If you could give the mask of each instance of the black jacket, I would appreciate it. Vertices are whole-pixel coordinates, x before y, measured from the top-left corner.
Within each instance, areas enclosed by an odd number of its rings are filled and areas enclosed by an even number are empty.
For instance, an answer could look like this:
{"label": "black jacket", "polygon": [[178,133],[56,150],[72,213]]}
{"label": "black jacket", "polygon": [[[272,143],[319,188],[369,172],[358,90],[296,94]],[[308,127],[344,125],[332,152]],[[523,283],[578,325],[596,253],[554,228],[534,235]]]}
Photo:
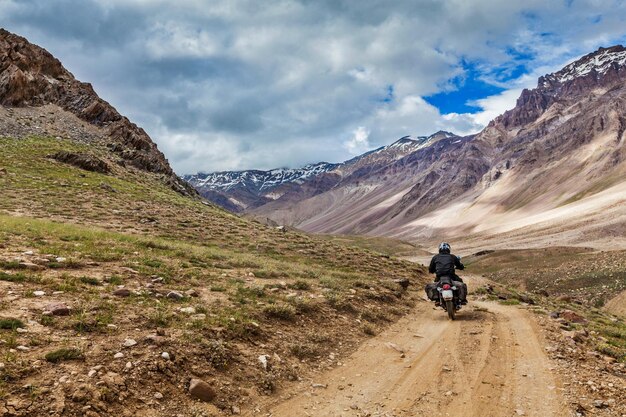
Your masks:
{"label": "black jacket", "polygon": [[457,256],[450,254],[444,254],[446,253],[433,256],[429,268],[429,273],[436,273],[436,277],[438,278],[445,275],[450,275],[455,276],[455,268],[462,270],[464,269],[464,265],[462,264]]}

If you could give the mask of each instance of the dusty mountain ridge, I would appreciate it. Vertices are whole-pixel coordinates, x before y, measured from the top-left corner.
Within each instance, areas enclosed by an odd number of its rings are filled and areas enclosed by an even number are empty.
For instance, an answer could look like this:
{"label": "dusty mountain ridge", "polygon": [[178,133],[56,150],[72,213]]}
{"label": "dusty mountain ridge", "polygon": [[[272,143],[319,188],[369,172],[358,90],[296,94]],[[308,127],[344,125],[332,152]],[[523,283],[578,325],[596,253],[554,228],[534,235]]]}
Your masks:
{"label": "dusty mountain ridge", "polygon": [[[164,180],[174,189],[184,194],[194,194],[189,186],[178,178],[163,155],[145,131],[117,112],[110,104],[98,97],[91,84],[78,81],[60,62],[44,49],[29,42],[24,38],[0,28],[0,105],[7,107],[41,107],[47,105],[54,105],[74,115],[98,129],[100,137],[106,141],[106,146],[119,157],[118,163],[131,166],[149,172],[162,175]],[[46,130],[44,125],[36,133],[46,135]],[[8,136],[15,132],[0,131],[2,135]]]}
{"label": "dusty mountain ridge", "polygon": [[[398,158],[367,162],[354,171],[321,188],[282,196],[259,205],[252,205],[247,212],[314,232],[339,233],[363,233],[411,239],[426,238],[443,233],[450,236],[501,234],[515,245],[521,244],[514,234],[523,227],[540,237],[544,235],[575,243],[594,243],[624,228],[624,181],[626,153],[624,134],[626,126],[626,49],[620,45],[586,55],[557,72],[541,77],[535,89],[522,91],[515,108],[494,119],[480,134],[462,138],[450,136],[410,151]],[[313,188],[311,182],[327,173],[290,187]],[[222,198],[229,198],[229,190],[220,190]]]}

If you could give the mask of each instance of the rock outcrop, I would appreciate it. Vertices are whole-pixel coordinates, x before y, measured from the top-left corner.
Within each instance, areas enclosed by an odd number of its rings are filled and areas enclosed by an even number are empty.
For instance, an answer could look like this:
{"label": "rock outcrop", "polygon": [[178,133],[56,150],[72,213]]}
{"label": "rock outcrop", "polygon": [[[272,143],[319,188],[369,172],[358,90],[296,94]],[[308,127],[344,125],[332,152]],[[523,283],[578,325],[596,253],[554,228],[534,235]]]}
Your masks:
{"label": "rock outcrop", "polygon": [[7,107],[43,106],[53,104],[73,114],[88,123],[101,129],[108,142],[107,147],[118,156],[122,164],[156,174],[161,174],[167,184],[182,194],[195,195],[195,191],[186,183],[177,177],[171,168],[167,160],[144,130],[133,123],[127,118],[119,114],[116,109],[97,95],[91,84],[77,81],[71,73],[64,68],[61,62],[44,49],[29,42],[24,38],[0,28],[0,105]]}
{"label": "rock outcrop", "polygon": [[626,77],[626,48],[620,45],[607,48],[602,48],[579,59],[557,72],[540,77],[536,88],[531,90],[526,89],[522,91],[515,108],[496,118],[492,123],[496,124],[500,123],[507,128],[520,127],[533,122],[539,117],[552,105],[559,102],[578,99],[595,88],[602,87],[625,81]]}
{"label": "rock outcrop", "polygon": [[52,159],[75,166],[82,169],[93,172],[106,173],[111,172],[110,168],[106,162],[92,155],[61,151],[49,156]]}

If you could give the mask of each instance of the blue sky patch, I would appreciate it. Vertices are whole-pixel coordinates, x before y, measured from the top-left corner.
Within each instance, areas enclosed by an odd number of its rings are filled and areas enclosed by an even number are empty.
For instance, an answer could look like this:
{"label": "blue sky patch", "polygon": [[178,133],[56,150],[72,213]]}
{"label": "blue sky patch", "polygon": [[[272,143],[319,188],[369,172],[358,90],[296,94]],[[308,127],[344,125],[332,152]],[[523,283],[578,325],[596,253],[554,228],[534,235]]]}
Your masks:
{"label": "blue sky patch", "polygon": [[[430,104],[438,108],[442,114],[457,113],[474,113],[482,109],[470,104],[473,101],[500,93],[506,89],[492,84],[485,81],[482,73],[477,69],[476,65],[464,62],[463,65],[465,71],[464,76],[453,79],[450,82],[454,88],[452,91],[445,91],[423,98]],[[509,74],[505,75],[503,68],[501,76],[510,79],[520,75],[521,69],[517,69]],[[503,81],[498,74],[495,74],[499,81]]]}
{"label": "blue sky patch", "polygon": [[392,85],[388,85],[385,91],[386,93],[384,97],[379,100],[384,103],[389,103],[393,101],[394,97],[394,86]]}

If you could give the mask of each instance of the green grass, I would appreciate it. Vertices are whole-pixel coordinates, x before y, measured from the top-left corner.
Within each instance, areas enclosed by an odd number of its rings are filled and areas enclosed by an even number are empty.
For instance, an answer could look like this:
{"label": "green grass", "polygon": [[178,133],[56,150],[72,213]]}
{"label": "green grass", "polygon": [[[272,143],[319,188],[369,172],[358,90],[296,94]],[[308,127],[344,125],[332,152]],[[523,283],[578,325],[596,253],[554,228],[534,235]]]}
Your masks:
{"label": "green grass", "polygon": [[288,287],[292,289],[304,291],[310,290],[312,287],[310,283],[306,281],[301,280],[297,280],[294,282],[289,284]]}
{"label": "green grass", "polygon": [[97,286],[101,284],[99,280],[95,278],[91,277],[83,276],[79,278],[80,282],[86,284],[93,286]]}
{"label": "green grass", "polygon": [[362,327],[363,333],[369,336],[373,336],[376,335],[376,331],[375,327],[370,324],[364,324]]}
{"label": "green grass", "polygon": [[[172,283],[182,282],[178,270],[185,264],[203,262],[210,265],[212,259],[219,257],[233,260],[235,264],[262,265],[264,273],[258,274],[267,279],[284,279],[290,276],[325,276],[318,280],[319,284],[336,292],[345,291],[359,283],[363,284],[364,275],[346,269],[335,270],[323,264],[314,264],[306,262],[292,262],[290,257],[269,258],[258,254],[243,253],[233,250],[194,244],[183,241],[162,238],[158,239],[106,230],[91,226],[87,227],[48,220],[0,215],[0,236],[5,237],[17,236],[42,253],[54,253],[72,257],[84,263],[99,259],[103,253],[120,253],[127,265],[145,265],[148,249],[151,268],[147,274],[157,274],[161,276],[172,276]],[[47,283],[53,290],[75,293],[100,285],[100,281],[87,275],[76,277],[63,272],[57,280]],[[241,288],[235,290],[239,301],[245,304],[253,304],[256,299],[265,295],[262,289]],[[186,269],[187,277],[202,281],[209,279],[211,272],[210,268],[191,267]],[[33,276],[17,274],[0,273],[0,279],[16,282],[33,281]],[[288,285],[293,289],[306,290],[311,289],[311,283],[302,279],[298,279]],[[209,285],[212,291],[227,291],[230,286],[239,284],[223,281]],[[119,285],[124,283],[124,279],[118,275],[108,277],[107,283],[111,285]]]}
{"label": "green grass", "polygon": [[356,247],[365,249],[377,254],[387,256],[401,256],[430,255],[430,253],[420,249],[412,243],[396,239],[381,237],[338,235],[321,235],[322,238],[334,243],[346,246]]}
{"label": "green grass", "polygon": [[148,320],[147,324],[151,327],[168,327],[173,320],[173,316],[166,308],[161,306],[157,306],[156,308],[152,309],[148,316]]}
{"label": "green grass", "polygon": [[603,337],[603,340],[596,345],[596,350],[606,355],[614,358],[621,362],[626,363],[626,324],[622,319],[616,320],[617,319],[608,320],[601,313],[597,313],[588,317],[590,320],[590,328],[596,331],[599,335]]}
{"label": "green grass", "polygon": [[588,248],[566,247],[551,247],[540,249],[527,249],[495,251],[481,256],[468,256],[465,260],[469,272],[484,275],[496,282],[524,291],[562,295],[568,295],[586,303],[591,307],[601,307],[605,301],[613,295],[626,288],[626,270],[625,251],[596,252]]}
{"label": "green grass", "polygon": [[[380,252],[413,251],[413,245],[391,240],[317,238],[296,232],[282,233],[173,192],[154,175],[123,169],[113,162],[111,175],[87,172],[45,157],[60,150],[91,153],[106,160],[111,156],[104,147],[77,144],[69,141],[35,137],[19,140],[0,138],[0,165],[9,173],[0,177],[3,197],[0,201],[0,246],[10,253],[31,250],[38,254],[51,254],[66,258],[66,262],[50,262],[44,270],[35,272],[20,271],[18,262],[0,257],[0,280],[23,284],[25,296],[32,295],[34,290],[61,291],[73,301],[74,311],[70,317],[41,317],[40,322],[52,329],[74,335],[94,335],[134,314],[132,325],[141,328],[163,327],[186,330],[189,323],[175,310],[195,302],[190,298],[177,303],[145,293],[127,298],[112,297],[113,308],[100,302],[103,295],[110,295],[120,284],[134,290],[157,276],[163,278],[159,290],[208,289],[214,304],[206,305],[207,320],[195,320],[191,325],[199,331],[193,337],[207,337],[201,334],[213,327],[225,328],[232,337],[257,337],[260,331],[251,320],[294,322],[302,315],[323,314],[332,308],[349,313],[358,313],[347,295],[352,288],[374,289],[376,293],[386,293],[385,282],[398,276],[422,274],[423,269],[416,265],[382,256]],[[287,293],[295,291],[315,291],[322,287],[332,289],[327,302],[287,297]],[[104,182],[118,191],[112,194],[99,186]]]}
{"label": "green grass", "polygon": [[596,350],[601,353],[608,356],[613,358],[621,362],[626,362],[626,354],[623,349],[620,349],[608,343],[601,343],[596,346]]}
{"label": "green grass", "polygon": [[7,269],[26,269],[26,267],[21,265],[19,261],[0,261],[0,268]]}
{"label": "green grass", "polygon": [[263,308],[263,312],[267,317],[281,320],[285,320],[289,321],[294,319],[296,314],[296,309],[294,306],[286,304],[271,304]]}
{"label": "green grass", "polygon": [[25,328],[24,324],[21,320],[13,318],[0,318],[0,329],[9,329],[14,330],[18,328]]}
{"label": "green grass", "polygon": [[56,350],[50,352],[45,355],[45,359],[49,362],[54,363],[58,363],[64,361],[76,360],[80,360],[85,359],[81,351],[77,349],[71,348],[64,348]]}
{"label": "green grass", "polygon": [[19,273],[15,274],[5,273],[7,272],[0,271],[0,279],[1,281],[5,281],[17,283],[29,281],[35,282],[37,280],[34,277],[27,275]]}

